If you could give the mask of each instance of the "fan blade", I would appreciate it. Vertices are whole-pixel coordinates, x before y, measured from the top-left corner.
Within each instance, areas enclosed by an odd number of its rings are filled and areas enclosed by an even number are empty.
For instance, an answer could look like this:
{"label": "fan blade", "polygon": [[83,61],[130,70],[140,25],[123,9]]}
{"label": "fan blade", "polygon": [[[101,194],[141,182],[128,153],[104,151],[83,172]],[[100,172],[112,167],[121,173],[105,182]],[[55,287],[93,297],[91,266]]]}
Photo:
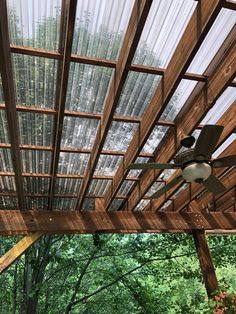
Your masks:
{"label": "fan blade", "polygon": [[164,194],[165,193],[173,187],[178,183],[181,181],[183,181],[183,177],[181,176],[179,176],[177,177],[160,189],[155,193],[151,196],[151,199],[157,198]]}
{"label": "fan blade", "polygon": [[142,170],[149,169],[174,169],[181,168],[181,165],[173,164],[167,164],[149,163],[137,163],[135,164],[131,164],[126,168],[129,169],[138,169]]}
{"label": "fan blade", "polygon": [[220,137],[224,127],[223,126],[215,125],[207,125],[203,127],[203,128],[196,143],[194,150],[194,158],[197,160],[209,160],[211,157],[213,151]]}
{"label": "fan blade", "polygon": [[211,162],[211,166],[215,168],[225,167],[229,167],[234,166],[236,165],[236,155],[230,155],[232,156],[228,156],[216,159]]}
{"label": "fan blade", "polygon": [[202,182],[203,185],[211,192],[216,195],[222,193],[226,191],[226,189],[224,185],[213,175],[211,175],[208,179]]}

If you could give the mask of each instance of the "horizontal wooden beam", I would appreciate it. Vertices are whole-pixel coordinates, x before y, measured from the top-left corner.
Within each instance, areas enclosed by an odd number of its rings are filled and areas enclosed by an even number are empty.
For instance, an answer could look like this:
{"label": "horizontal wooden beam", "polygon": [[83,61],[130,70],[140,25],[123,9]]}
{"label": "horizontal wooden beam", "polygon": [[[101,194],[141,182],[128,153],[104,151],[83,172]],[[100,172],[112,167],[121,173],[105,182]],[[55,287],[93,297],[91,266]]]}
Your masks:
{"label": "horizontal wooden beam", "polygon": [[0,210],[0,234],[25,234],[35,232],[39,232],[56,234],[65,233],[83,233],[104,232],[116,233],[122,230],[129,232],[136,230],[140,232],[151,232],[157,230],[163,231],[174,230],[181,230],[186,231],[207,229],[208,230],[214,230],[218,229],[231,230],[236,229],[236,213],[166,213],[138,212],[134,213],[125,211],[111,212],[89,211],[90,212],[67,211],[36,211]]}
{"label": "horizontal wooden beam", "polygon": [[44,233],[39,232],[35,232],[27,235],[17,243],[5,254],[0,258],[0,274],[1,274],[6,270],[31,246],[37,241],[40,239],[43,234]]}

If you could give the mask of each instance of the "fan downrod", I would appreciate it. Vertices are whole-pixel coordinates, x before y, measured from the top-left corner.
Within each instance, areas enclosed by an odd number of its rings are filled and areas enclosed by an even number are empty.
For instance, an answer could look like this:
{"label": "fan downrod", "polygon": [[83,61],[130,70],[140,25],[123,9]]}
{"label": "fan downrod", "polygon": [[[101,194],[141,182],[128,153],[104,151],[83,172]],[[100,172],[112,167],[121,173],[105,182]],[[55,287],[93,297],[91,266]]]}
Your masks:
{"label": "fan downrod", "polygon": [[192,147],[195,141],[195,138],[193,136],[189,135],[190,136],[187,136],[180,141],[180,143],[183,147],[190,148]]}

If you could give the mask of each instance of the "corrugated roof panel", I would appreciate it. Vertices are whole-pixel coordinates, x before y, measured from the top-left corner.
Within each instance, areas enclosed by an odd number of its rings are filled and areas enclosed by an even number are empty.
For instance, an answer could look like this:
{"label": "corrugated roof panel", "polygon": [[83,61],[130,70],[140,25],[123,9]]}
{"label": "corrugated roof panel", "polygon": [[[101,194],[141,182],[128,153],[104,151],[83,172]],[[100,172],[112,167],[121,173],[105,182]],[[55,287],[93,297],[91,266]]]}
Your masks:
{"label": "corrugated roof panel", "polygon": [[108,155],[100,155],[95,171],[95,175],[108,175],[113,176],[118,168],[123,158],[122,156]]}
{"label": "corrugated roof panel", "polygon": [[0,142],[3,143],[10,143],[8,131],[8,125],[7,121],[6,112],[4,110],[0,110]]}
{"label": "corrugated roof panel", "polygon": [[54,108],[55,104],[55,97],[56,83],[58,62],[57,60],[31,56],[18,54],[12,54],[13,73],[16,93],[16,100],[17,104],[28,106],[33,106],[45,108]]}
{"label": "corrugated roof panel", "polygon": [[217,150],[213,153],[212,158],[216,158],[231,144],[235,141],[236,141],[236,134],[234,133],[230,135]]}
{"label": "corrugated roof panel", "polygon": [[142,117],[153,96],[158,85],[162,77],[157,75],[151,74],[141,73],[129,71],[127,79],[126,79],[124,87],[122,91],[120,99],[115,112],[116,115],[136,117]]}
{"label": "corrugated roof panel", "polygon": [[41,194],[49,194],[49,188],[50,180],[49,178],[33,177],[23,177],[23,188],[25,193],[34,194],[40,193]]}
{"label": "corrugated roof panel", "polygon": [[4,102],[4,97],[2,83],[1,73],[0,76],[0,102]]}
{"label": "corrugated roof panel", "polygon": [[90,196],[103,196],[105,193],[107,189],[111,182],[111,180],[106,180],[94,179],[92,180],[91,180],[88,192],[89,197]]}
{"label": "corrugated roof panel", "polygon": [[82,180],[78,179],[68,178],[58,178],[56,179],[55,190],[55,194],[74,194],[76,195],[79,191],[80,188],[82,184]]}
{"label": "corrugated roof panel", "polygon": [[194,58],[188,70],[190,72],[199,74],[203,74],[206,69],[227,37],[230,32],[234,26],[236,22],[236,16],[235,11],[226,9],[223,8],[216,19],[206,37]]}
{"label": "corrugated roof panel", "polygon": [[155,127],[147,140],[145,145],[144,146],[142,150],[142,152],[151,153],[153,153],[164,137],[167,132],[169,128],[170,127],[160,126],[155,126]]}
{"label": "corrugated roof panel", "polygon": [[42,48],[50,50],[56,50],[58,49],[60,22],[61,0],[49,0],[51,1],[43,0],[7,0],[8,10],[8,18],[10,33],[10,39],[11,43],[18,45],[28,46],[36,48]]}
{"label": "corrugated roof panel", "polygon": [[79,118],[69,117],[65,117],[64,120],[62,138],[61,143],[61,147],[82,148],[92,148],[95,138],[96,133],[99,123],[99,121],[93,119]]}
{"label": "corrugated roof panel", "polygon": [[150,200],[144,199],[140,200],[140,201],[134,209],[133,211],[142,211],[150,202]]}
{"label": "corrugated roof panel", "polygon": [[123,41],[125,31],[126,31],[134,0],[112,0],[114,1],[104,0],[95,1],[87,0],[79,0],[77,4],[76,19],[73,43],[73,53],[89,56],[108,59],[117,59],[118,53]]}
{"label": "corrugated roof panel", "polygon": [[128,194],[131,190],[135,184],[135,181],[130,181],[124,180],[122,184],[121,185],[120,189],[118,190],[117,195],[126,195],[124,196],[128,195]]}
{"label": "corrugated roof panel", "polygon": [[166,68],[183,34],[197,4],[197,1],[191,0],[161,0],[159,1],[153,1],[151,9],[140,40],[133,62],[137,64],[142,64],[157,67]]}
{"label": "corrugated roof panel", "polygon": [[113,121],[107,135],[104,145],[104,149],[108,150],[125,151],[128,147],[131,141],[134,134],[138,127],[138,123],[130,123]]}
{"label": "corrugated roof panel", "polygon": [[0,197],[0,207],[1,209],[14,210],[18,209],[19,205],[18,207],[18,201],[17,197],[1,196]]}
{"label": "corrugated roof panel", "polygon": [[[219,98],[216,102],[212,108],[207,114],[200,124],[213,124],[217,123],[217,122],[227,110],[236,100],[236,88],[232,87],[228,87],[224,92]],[[236,102],[234,105],[235,109],[236,107]]]}
{"label": "corrugated roof panel", "polygon": [[110,205],[108,209],[108,211],[115,211],[119,210],[120,207],[124,205],[125,201],[126,200],[122,199],[116,198],[118,199],[113,199],[113,200]]}
{"label": "corrugated roof panel", "polygon": [[82,205],[81,211],[83,211],[94,210],[95,208],[95,198],[85,198]]}
{"label": "corrugated roof panel", "polygon": [[[132,176],[137,177],[141,174],[142,170],[138,170],[134,169],[135,170],[131,170],[128,172],[128,176]],[[133,162],[136,163],[147,163],[149,160],[149,158],[145,157],[139,157]]]}
{"label": "corrugated roof panel", "polygon": [[75,207],[77,199],[75,198],[54,198],[53,201],[53,210],[73,210]]}
{"label": "corrugated roof panel", "polygon": [[12,176],[0,176],[0,192],[6,192],[4,193],[11,192],[16,192],[15,178]]}
{"label": "corrugated roof panel", "polygon": [[104,105],[104,101],[110,81],[111,77],[114,72],[114,70],[110,68],[98,66],[81,64],[72,62],[70,65],[70,69],[68,83],[66,102],[66,109],[72,111],[93,112],[97,113],[101,113]]}
{"label": "corrugated roof panel", "polygon": [[44,114],[27,112],[18,112],[19,122],[20,140],[20,144],[36,145],[43,146],[52,146],[52,142],[53,124],[54,118],[53,116]]}
{"label": "corrugated roof panel", "polygon": [[165,183],[163,182],[154,182],[145,195],[146,196],[150,197],[151,196],[165,185]]}
{"label": "corrugated roof panel", "polygon": [[37,210],[47,210],[48,206],[48,198],[46,197],[24,197],[26,209]]}
{"label": "corrugated roof panel", "polygon": [[187,100],[193,91],[198,82],[184,79],[182,79],[172,97],[164,111],[161,116],[161,119],[166,120],[174,121],[176,117],[185,104]]}
{"label": "corrugated roof panel", "polygon": [[13,167],[11,153],[11,151],[12,150],[3,148],[5,149],[0,148],[0,171],[7,172],[13,172]]}
{"label": "corrugated roof panel", "polygon": [[89,155],[88,154],[68,153],[61,152],[59,157],[58,172],[59,173],[70,174],[74,174],[83,175],[88,163],[89,157]]}
{"label": "corrugated roof panel", "polygon": [[23,172],[32,173],[50,173],[51,159],[52,154],[50,151],[32,150],[21,150],[21,156]]}

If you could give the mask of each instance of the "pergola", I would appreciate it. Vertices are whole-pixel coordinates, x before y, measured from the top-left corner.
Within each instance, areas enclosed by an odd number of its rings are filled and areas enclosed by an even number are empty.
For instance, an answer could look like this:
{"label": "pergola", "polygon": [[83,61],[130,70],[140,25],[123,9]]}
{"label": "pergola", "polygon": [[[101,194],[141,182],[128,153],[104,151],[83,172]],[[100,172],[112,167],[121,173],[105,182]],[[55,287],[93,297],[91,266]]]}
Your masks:
{"label": "pergola", "polygon": [[[226,193],[215,196],[198,184],[179,184],[158,199],[150,199],[150,192],[179,176],[179,170],[166,173],[160,170],[130,171],[126,167],[137,160],[165,163],[172,160],[180,148],[180,140],[188,134],[198,134],[205,123],[224,125],[224,130],[216,147],[215,156],[228,156],[236,153],[235,131],[236,127],[236,1],[217,0],[183,1],[181,5],[176,1],[165,2],[160,0],[138,0],[123,2],[123,8],[107,8],[106,14],[115,19],[107,24],[111,29],[119,22],[119,27],[115,30],[120,35],[118,55],[114,57],[91,54],[87,51],[80,53],[79,40],[76,52],[73,45],[75,39],[75,26],[83,8],[83,1],[61,0],[58,49],[53,50],[32,45],[20,45],[16,43],[8,20],[11,1],[2,0],[0,14],[0,67],[2,84],[0,92],[3,96],[0,105],[0,110],[6,120],[1,119],[1,128],[7,135],[8,141],[1,140],[1,170],[0,174],[1,186],[0,235],[26,235],[16,246],[0,259],[1,273],[28,248],[44,234],[89,233],[103,232],[118,233],[157,232],[186,232],[193,233],[208,295],[218,286],[204,232],[223,234],[236,233],[236,167],[216,169],[215,174],[223,182],[227,189]],[[18,91],[16,58],[38,58],[56,63],[55,84],[55,93],[52,106],[18,102]],[[102,75],[97,90],[104,90],[102,110],[96,110],[96,100],[82,104],[83,108],[72,106],[74,99],[68,100],[68,95],[72,93],[70,82],[74,73],[72,69],[82,66],[90,73],[96,69],[109,73],[108,84]],[[29,116],[50,121],[51,139],[43,141],[41,146],[36,140],[25,140],[29,127],[25,127],[23,118]],[[152,49],[153,62],[144,57],[137,62],[137,53],[143,42]],[[81,70],[73,79],[74,89],[79,89],[79,81],[87,91],[93,80],[86,81]],[[101,8],[93,11],[92,18],[99,24],[105,15],[98,15],[106,10],[101,4]],[[153,82],[146,95],[142,92],[148,78]],[[143,103],[143,108],[138,113],[133,99]],[[29,18],[30,34],[34,26]],[[28,120],[33,130],[35,124]],[[43,135],[36,131],[36,138]],[[155,47],[155,42],[163,48]],[[128,135],[126,125],[130,131]]]}

